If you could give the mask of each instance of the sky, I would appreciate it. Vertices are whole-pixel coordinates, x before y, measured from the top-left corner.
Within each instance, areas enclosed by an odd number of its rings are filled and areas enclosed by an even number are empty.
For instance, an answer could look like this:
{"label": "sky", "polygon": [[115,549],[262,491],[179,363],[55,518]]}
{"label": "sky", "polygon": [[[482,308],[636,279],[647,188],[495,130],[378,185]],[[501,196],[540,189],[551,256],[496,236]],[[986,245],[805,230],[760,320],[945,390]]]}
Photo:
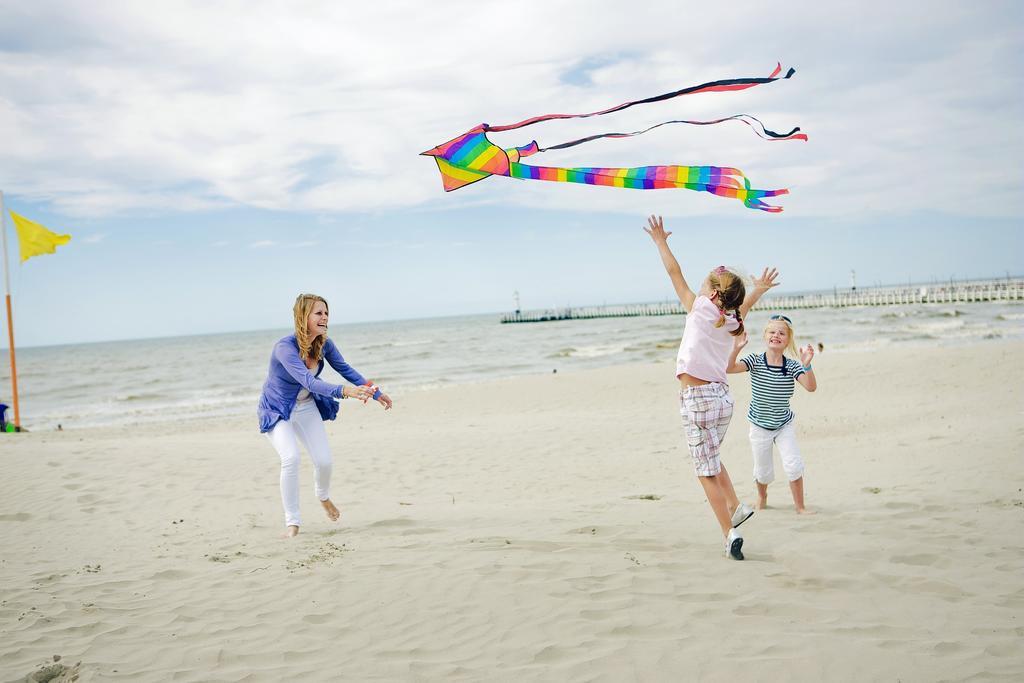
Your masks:
{"label": "sky", "polygon": [[[849,286],[853,270],[860,285],[1024,274],[1024,233],[1019,215],[1024,193],[1024,9],[1016,2],[882,2],[710,3],[597,1],[336,3],[332,2],[0,2],[0,186],[7,208],[74,238],[55,254],[9,263],[18,347],[289,327],[295,294],[314,291],[328,298],[334,323],[509,311],[518,291],[523,309],[663,300],[673,295],[654,246],[641,228],[648,213],[664,215],[672,247],[692,283],[721,263],[752,273],[769,264],[780,269],[781,292]],[[752,114],[776,131],[801,126],[809,142],[766,142],[738,122],[706,127],[669,126],[629,139],[603,140],[530,158],[531,163],[562,166],[717,165],[741,168],[759,189],[789,188],[781,215],[748,210],[738,202],[687,190],[642,191],[494,178],[445,194],[434,161],[418,154],[483,122],[500,125],[551,112],[582,113],[716,79],[769,75],[777,63],[797,69],[794,78],[740,92],[685,97],[594,118],[549,122],[490,136],[499,145],[554,144],[599,132],[636,130],[662,121]],[[4,224],[13,253],[17,242],[9,217]]]}

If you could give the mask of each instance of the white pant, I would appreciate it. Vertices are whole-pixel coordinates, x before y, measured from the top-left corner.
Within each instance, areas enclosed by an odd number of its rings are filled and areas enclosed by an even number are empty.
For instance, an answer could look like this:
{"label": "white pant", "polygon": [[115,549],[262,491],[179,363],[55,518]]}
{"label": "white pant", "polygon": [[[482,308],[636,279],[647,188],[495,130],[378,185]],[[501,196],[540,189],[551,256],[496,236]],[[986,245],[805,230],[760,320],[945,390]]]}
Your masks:
{"label": "white pant", "polygon": [[332,470],[332,459],[322,418],[314,402],[309,400],[296,404],[289,420],[279,420],[267,435],[281,459],[280,487],[286,526],[301,526],[301,519],[299,505],[299,473],[300,455],[297,440],[301,440],[314,465],[315,494],[320,501],[329,499],[329,489]]}
{"label": "white pant", "polygon": [[794,424],[795,420],[791,421],[777,430],[768,430],[754,424],[750,424],[749,438],[751,445],[754,465],[753,470],[754,479],[759,483],[767,485],[774,480],[773,453],[773,444],[778,446],[783,468],[790,482],[800,479],[804,473],[804,466],[797,443]]}

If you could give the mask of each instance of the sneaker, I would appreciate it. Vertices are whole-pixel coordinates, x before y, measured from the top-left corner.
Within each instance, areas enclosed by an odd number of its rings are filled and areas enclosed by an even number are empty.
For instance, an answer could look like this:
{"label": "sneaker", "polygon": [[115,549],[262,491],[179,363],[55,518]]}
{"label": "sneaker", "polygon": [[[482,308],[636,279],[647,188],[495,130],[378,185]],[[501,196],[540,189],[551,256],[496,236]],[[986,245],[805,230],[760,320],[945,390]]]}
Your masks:
{"label": "sneaker", "polygon": [[743,543],[743,539],[739,532],[734,529],[731,529],[727,538],[725,546],[725,552],[727,557],[730,557],[736,560],[743,560],[744,556],[741,549]]}
{"label": "sneaker", "polygon": [[739,526],[749,519],[754,513],[754,509],[745,503],[741,502],[733,514],[731,519],[733,529]]}

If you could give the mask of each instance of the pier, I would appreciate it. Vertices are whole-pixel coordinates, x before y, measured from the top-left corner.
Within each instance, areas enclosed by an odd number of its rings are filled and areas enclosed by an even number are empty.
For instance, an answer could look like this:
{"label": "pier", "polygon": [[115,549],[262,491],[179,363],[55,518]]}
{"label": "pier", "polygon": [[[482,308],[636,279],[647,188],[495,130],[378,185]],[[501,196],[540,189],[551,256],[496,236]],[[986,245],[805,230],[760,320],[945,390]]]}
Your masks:
{"label": "pier", "polygon": [[[941,304],[1024,301],[1024,278],[1004,278],[990,280],[857,288],[780,296],[767,294],[752,310],[782,310],[926,304]],[[502,316],[501,323],[527,323],[585,319],[672,315],[682,315],[684,311],[678,302],[662,302],[600,306],[568,307],[557,309],[517,311]]]}

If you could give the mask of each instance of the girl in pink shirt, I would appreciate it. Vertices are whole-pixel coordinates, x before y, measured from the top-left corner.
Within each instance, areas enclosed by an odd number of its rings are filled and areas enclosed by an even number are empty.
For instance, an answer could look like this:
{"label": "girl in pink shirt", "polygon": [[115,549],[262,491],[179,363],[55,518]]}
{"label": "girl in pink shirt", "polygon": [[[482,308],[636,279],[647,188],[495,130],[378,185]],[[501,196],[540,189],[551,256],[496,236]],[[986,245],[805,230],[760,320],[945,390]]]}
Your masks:
{"label": "girl in pink shirt", "polygon": [[753,514],[753,508],[738,500],[730,477],[720,458],[720,446],[732,417],[733,402],[726,379],[726,372],[733,347],[733,337],[743,333],[743,319],[749,310],[764,293],[776,285],[777,270],[765,268],[761,278],[753,279],[754,289],[748,295],[742,277],[722,266],[716,268],[703,280],[699,292],[695,293],[689,288],[678,263],[667,244],[667,239],[673,233],[665,231],[661,216],[650,216],[645,230],[655,243],[681,303],[687,313],[684,331],[677,358],[677,377],[680,382],[680,409],[688,445],[698,478],[724,535],[726,555],[741,561],[743,540],[737,528]]}

